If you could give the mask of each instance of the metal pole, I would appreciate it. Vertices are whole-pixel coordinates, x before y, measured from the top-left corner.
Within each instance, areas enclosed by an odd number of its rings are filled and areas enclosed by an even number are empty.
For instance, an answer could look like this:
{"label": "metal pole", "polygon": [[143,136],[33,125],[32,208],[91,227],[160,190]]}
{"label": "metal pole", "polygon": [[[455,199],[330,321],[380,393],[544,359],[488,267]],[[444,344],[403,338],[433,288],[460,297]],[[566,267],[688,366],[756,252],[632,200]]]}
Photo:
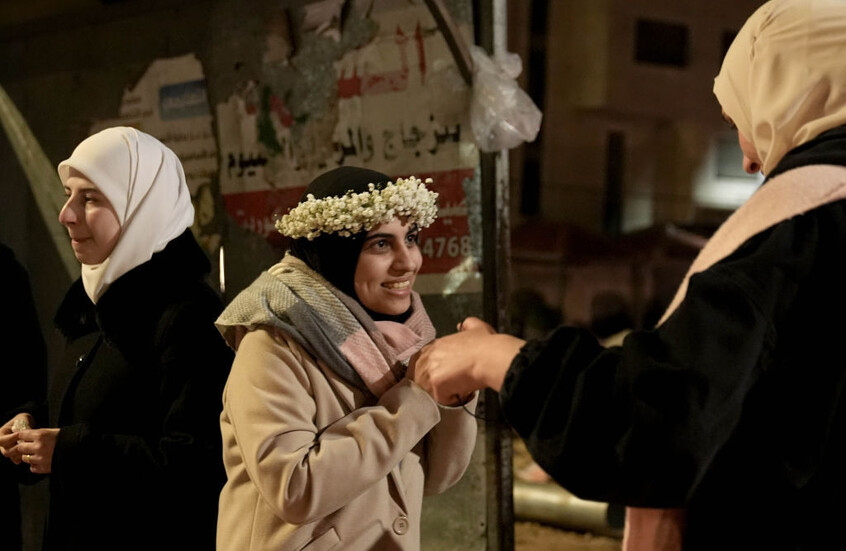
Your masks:
{"label": "metal pole", "polygon": [[583,500],[571,494],[562,488],[553,484],[536,484],[517,481],[514,485],[514,504],[515,516],[520,519],[554,525],[571,530],[589,532],[594,534],[617,538],[622,537],[622,516],[615,520],[609,512],[609,505],[605,503]]}
{"label": "metal pole", "polygon": [[[510,248],[508,163],[507,150],[493,153],[480,153],[480,167],[483,228],[483,294],[485,319],[500,331],[507,330],[507,309]],[[484,395],[484,416],[488,421],[486,428],[486,488],[489,493],[487,513],[487,549],[493,551],[510,551],[514,549],[514,517],[512,493],[513,476],[511,431],[502,416],[497,394],[488,389]],[[506,0],[474,0],[476,42],[489,53],[505,50],[506,32]]]}

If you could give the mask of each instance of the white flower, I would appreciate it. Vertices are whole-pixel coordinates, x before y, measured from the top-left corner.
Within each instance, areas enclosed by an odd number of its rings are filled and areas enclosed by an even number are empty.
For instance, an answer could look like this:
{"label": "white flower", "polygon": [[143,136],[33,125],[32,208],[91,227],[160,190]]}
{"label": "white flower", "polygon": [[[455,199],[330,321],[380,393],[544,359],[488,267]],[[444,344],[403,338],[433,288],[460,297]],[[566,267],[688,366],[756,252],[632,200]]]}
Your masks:
{"label": "white flower", "polygon": [[[312,194],[308,194],[305,200],[276,221],[275,225],[279,232],[291,238],[305,237],[310,240],[324,233],[337,233],[345,237],[362,231],[368,231],[381,224],[389,222],[396,217],[404,217],[421,228],[429,227],[437,215],[437,193],[430,191],[419,178],[412,176],[406,179],[398,178],[396,183],[389,182],[379,189],[373,184],[368,184],[368,191],[356,194],[349,190],[344,196],[315,199]],[[432,179],[427,177],[425,184],[433,184]]]}

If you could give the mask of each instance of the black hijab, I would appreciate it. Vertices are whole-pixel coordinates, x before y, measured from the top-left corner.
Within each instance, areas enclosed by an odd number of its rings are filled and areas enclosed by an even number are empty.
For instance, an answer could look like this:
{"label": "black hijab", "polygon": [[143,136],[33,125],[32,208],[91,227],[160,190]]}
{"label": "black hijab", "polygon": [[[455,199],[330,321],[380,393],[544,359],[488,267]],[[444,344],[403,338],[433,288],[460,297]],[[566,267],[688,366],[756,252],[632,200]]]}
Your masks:
{"label": "black hijab", "polygon": [[[332,284],[346,294],[358,300],[354,287],[354,275],[363,243],[368,231],[363,231],[348,237],[341,236],[335,233],[329,234],[322,233],[311,241],[304,237],[292,240],[289,251]],[[356,167],[342,166],[320,175],[310,183],[300,198],[300,202],[305,201],[309,193],[317,199],[329,197],[341,197],[349,192],[360,193],[368,191],[371,182],[379,189],[392,180],[388,176],[376,171]]]}

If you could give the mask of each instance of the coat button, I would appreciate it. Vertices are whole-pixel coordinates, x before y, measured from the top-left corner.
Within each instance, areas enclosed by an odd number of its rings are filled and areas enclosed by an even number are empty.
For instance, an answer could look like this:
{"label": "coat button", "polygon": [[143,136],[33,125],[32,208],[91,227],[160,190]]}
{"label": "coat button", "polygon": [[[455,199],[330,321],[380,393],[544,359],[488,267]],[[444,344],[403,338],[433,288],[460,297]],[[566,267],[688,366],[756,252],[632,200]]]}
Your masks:
{"label": "coat button", "polygon": [[401,535],[405,534],[408,530],[409,526],[409,522],[407,516],[401,515],[394,520],[392,525],[393,529],[396,534]]}
{"label": "coat button", "polygon": [[85,354],[81,354],[83,355],[80,355],[76,362],[76,366],[77,368],[81,366],[84,362],[85,360]]}

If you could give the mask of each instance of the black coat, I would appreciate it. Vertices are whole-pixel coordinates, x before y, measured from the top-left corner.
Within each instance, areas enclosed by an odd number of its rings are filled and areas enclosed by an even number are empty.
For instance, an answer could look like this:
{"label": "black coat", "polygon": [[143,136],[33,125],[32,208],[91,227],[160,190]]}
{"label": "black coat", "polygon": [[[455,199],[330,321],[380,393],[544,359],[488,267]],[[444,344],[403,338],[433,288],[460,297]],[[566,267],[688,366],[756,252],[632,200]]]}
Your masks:
{"label": "black coat", "polygon": [[60,428],[50,475],[50,506],[45,546],[48,550],[148,549],[213,549],[218,495],[224,481],[219,424],[222,391],[233,356],[213,324],[223,305],[204,279],[210,264],[188,230],[150,260],[118,278],[94,306],[88,298],[79,279],[68,292],[56,316],[57,326],[68,339],[64,357],[51,375],[48,426]]}
{"label": "black coat", "polygon": [[[658,330],[630,333],[622,347],[604,349],[586,331],[561,327],[543,341],[528,342],[512,364],[500,394],[506,417],[526,440],[533,457],[560,483],[583,498],[648,507],[687,507],[688,515],[684,549],[826,549],[842,538],[840,522],[846,515],[846,377],[842,343],[846,333],[846,201],[836,201],[780,223],[748,240],[733,254],[690,279],[686,298]],[[771,175],[808,164],[846,165],[846,128],[840,127],[789,153]]]}
{"label": "black coat", "polygon": [[[18,413],[24,411],[38,414],[37,406],[43,402],[46,378],[46,351],[26,270],[16,259],[11,250],[0,243],[0,272],[3,276],[6,293],[4,295],[4,314],[0,323],[0,333],[5,348],[18,350],[20,354],[6,354],[0,364],[0,424],[5,423]],[[0,457],[0,533],[4,534],[2,548],[19,549],[21,544],[21,531],[19,502],[18,479],[27,472],[27,465],[17,467],[6,458]]]}

